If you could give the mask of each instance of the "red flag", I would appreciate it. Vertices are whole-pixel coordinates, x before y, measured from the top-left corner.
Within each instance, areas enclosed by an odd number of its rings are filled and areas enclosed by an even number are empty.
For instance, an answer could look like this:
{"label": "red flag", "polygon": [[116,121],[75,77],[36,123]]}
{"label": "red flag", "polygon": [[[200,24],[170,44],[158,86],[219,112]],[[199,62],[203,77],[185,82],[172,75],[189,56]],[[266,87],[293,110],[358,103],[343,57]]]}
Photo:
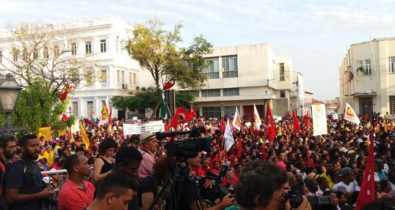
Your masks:
{"label": "red flag", "polygon": [[369,147],[367,162],[365,167],[364,174],[359,194],[357,199],[356,206],[355,210],[360,210],[364,205],[375,200],[375,192],[374,171],[374,140],[371,140]]}
{"label": "red flag", "polygon": [[186,123],[192,120],[193,118],[193,114],[189,111],[188,111],[181,107],[179,107],[176,112],[172,119],[171,118],[170,125],[171,127],[176,128],[177,124],[182,123]]}
{"label": "red flag", "polygon": [[310,128],[310,118],[307,112],[306,115],[304,117],[304,121],[306,128]]}
{"label": "red flag", "polygon": [[276,136],[276,126],[274,122],[270,107],[271,106],[267,105],[266,116],[265,122],[267,126],[268,132],[268,137],[269,141],[273,141]]}
{"label": "red flag", "polygon": [[286,118],[290,119],[289,118],[291,117],[290,114],[289,110],[286,114]]}
{"label": "red flag", "polygon": [[222,118],[220,121],[220,131],[223,132],[225,131],[226,124],[224,120]]}
{"label": "red flag", "polygon": [[294,110],[293,111],[293,132],[296,133],[300,130],[300,126],[298,120],[298,119]]}
{"label": "red flag", "polygon": [[197,115],[192,105],[190,105],[190,110],[192,117],[196,117]]}
{"label": "red flag", "polygon": [[65,88],[63,92],[60,92],[58,97],[62,102],[66,100],[68,95],[69,92],[70,94],[72,87],[72,85],[67,83],[66,84]]}
{"label": "red flag", "polygon": [[171,88],[175,85],[175,80],[170,80],[170,81],[164,84],[163,86],[163,90],[167,90]]}
{"label": "red flag", "polygon": [[109,125],[112,125],[112,108],[110,107],[109,121]]}
{"label": "red flag", "polygon": [[62,118],[61,116],[62,121],[64,121],[64,122],[68,121],[68,116],[66,114],[62,114]]}
{"label": "red flag", "polygon": [[242,140],[240,139],[241,140],[237,141],[236,145],[237,151],[237,156],[236,154],[237,158],[240,158],[242,154]]}

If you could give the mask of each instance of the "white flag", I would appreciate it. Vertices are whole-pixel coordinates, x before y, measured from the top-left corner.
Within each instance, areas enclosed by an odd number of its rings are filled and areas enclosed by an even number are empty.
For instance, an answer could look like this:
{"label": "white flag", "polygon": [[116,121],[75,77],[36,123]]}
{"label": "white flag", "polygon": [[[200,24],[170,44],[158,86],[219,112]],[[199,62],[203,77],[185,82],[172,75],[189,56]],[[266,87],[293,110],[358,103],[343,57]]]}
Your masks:
{"label": "white flag", "polygon": [[360,125],[360,120],[351,106],[347,103],[346,104],[344,116],[344,119],[348,121],[352,122],[358,125],[359,123]]}
{"label": "white flag", "polygon": [[230,124],[230,121],[228,117],[227,122],[224,134],[225,146],[226,151],[229,151],[232,146],[234,143],[234,139],[232,131]]}
{"label": "white flag", "polygon": [[261,118],[260,120],[259,114],[255,105],[254,103],[254,120],[256,129],[259,130],[262,123],[261,122]]}
{"label": "white flag", "polygon": [[236,110],[234,115],[232,123],[234,128],[237,128],[235,129],[240,130],[241,124],[240,116],[236,105]]}
{"label": "white flag", "polygon": [[312,105],[312,111],[313,129],[313,135],[315,136],[319,135],[323,135],[327,134],[327,124],[326,109],[324,104],[319,104],[321,105]]}

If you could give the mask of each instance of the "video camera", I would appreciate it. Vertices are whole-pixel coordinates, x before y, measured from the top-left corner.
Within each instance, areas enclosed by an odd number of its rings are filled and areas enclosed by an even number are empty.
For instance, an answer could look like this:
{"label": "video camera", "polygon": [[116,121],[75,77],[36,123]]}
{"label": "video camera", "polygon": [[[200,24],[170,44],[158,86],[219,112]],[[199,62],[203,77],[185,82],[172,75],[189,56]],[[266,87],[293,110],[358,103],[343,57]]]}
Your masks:
{"label": "video camera", "polygon": [[[205,177],[203,177],[199,180],[200,192],[201,196],[206,199],[212,202],[219,198],[223,198],[226,195],[230,193],[230,194],[234,194],[235,192],[235,187],[237,186],[228,185],[230,186],[222,187],[221,185],[222,179],[225,175],[229,168],[229,164],[223,164],[220,170],[219,175],[214,174],[211,172],[207,172]],[[211,188],[204,188],[204,183],[206,179],[210,179],[214,182]]]}
{"label": "video camera", "polygon": [[[177,160],[183,159],[186,160],[186,159],[196,157],[200,151],[210,151],[211,146],[211,142],[209,137],[200,137],[203,132],[205,131],[204,127],[191,127],[193,128],[189,131],[165,132],[160,132],[156,133],[156,139],[162,139],[166,138],[171,137],[171,141],[167,142],[165,146],[167,153],[167,157],[176,157]],[[175,136],[181,136],[187,135],[189,138],[176,141],[174,139]]]}

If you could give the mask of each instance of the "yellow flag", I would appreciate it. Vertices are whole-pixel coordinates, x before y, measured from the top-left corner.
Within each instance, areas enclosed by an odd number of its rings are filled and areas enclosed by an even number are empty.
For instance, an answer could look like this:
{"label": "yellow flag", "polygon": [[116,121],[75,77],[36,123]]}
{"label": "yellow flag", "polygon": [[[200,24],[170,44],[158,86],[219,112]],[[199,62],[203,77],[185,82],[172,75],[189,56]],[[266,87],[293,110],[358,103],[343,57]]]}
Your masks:
{"label": "yellow flag", "polygon": [[58,130],[58,134],[59,138],[61,136],[63,136],[67,134],[67,128],[65,128],[61,130]]}
{"label": "yellow flag", "polygon": [[36,134],[36,138],[38,139],[42,136],[43,136],[45,141],[49,141],[52,140],[52,132],[51,127],[41,127]]}
{"label": "yellow flag", "polygon": [[89,139],[85,131],[85,129],[81,121],[80,122],[80,132],[83,144],[85,144],[86,149],[89,149],[90,143]]}

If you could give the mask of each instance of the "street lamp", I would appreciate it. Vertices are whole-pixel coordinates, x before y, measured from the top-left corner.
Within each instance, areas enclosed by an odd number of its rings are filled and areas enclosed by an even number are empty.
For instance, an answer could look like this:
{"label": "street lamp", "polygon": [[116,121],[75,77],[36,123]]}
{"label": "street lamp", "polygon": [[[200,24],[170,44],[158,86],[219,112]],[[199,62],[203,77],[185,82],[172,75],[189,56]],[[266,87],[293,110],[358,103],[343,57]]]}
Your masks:
{"label": "street lamp", "polygon": [[14,110],[20,93],[22,89],[21,85],[19,85],[15,79],[12,74],[8,73],[4,79],[0,81],[0,104],[2,109],[6,116],[6,131],[10,133],[11,123],[11,114]]}

